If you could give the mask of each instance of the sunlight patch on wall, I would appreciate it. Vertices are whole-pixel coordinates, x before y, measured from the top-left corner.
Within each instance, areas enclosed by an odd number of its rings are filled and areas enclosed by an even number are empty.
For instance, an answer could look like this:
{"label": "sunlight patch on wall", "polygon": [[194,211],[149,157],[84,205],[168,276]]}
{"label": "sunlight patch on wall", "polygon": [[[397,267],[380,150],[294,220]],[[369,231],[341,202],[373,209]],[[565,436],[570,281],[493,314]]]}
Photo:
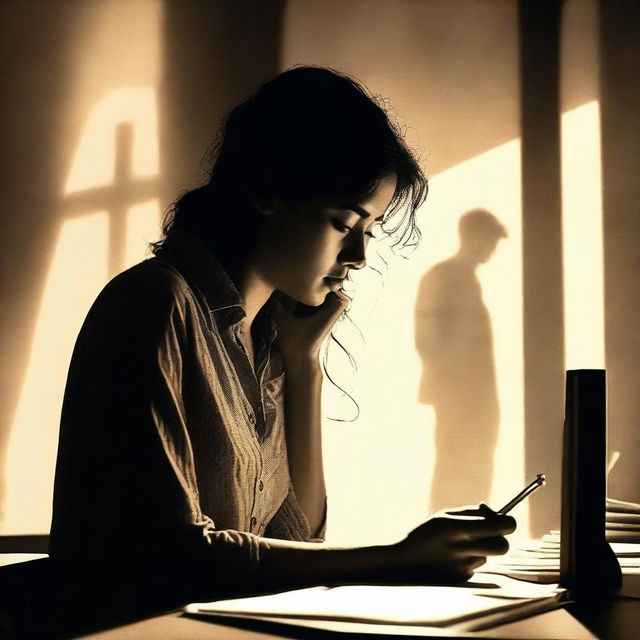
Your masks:
{"label": "sunlight patch on wall", "polygon": [[[68,366],[75,339],[89,307],[96,295],[96,282],[100,286],[106,280],[108,213],[101,210],[64,223],[61,227],[46,282],[31,350],[31,356],[15,417],[8,446],[6,505],[3,533],[26,534],[46,532],[49,528],[51,513],[51,481],[54,473],[58,434],[57,423],[59,418]],[[72,277],[80,271],[83,277]]]}
{"label": "sunlight patch on wall", "polygon": [[[516,139],[431,178],[428,200],[418,215],[423,235],[422,245],[407,261],[395,258],[381,285],[380,279],[365,271],[360,275],[352,315],[366,337],[366,348],[357,352],[358,367],[356,395],[362,413],[356,423],[326,422],[324,432],[327,484],[331,502],[328,538],[334,544],[370,544],[396,541],[430,514],[429,498],[435,459],[433,407],[417,401],[422,366],[415,347],[414,309],[421,278],[432,266],[456,254],[458,247],[457,221],[464,212],[475,207],[486,207],[508,230],[509,238],[501,242],[492,258],[477,271],[493,331],[496,383],[501,413],[492,487],[488,496],[477,496],[498,509],[524,482],[524,441],[520,144]],[[334,416],[345,403],[335,403],[335,393],[325,394],[325,410]],[[517,514],[520,532],[528,532],[528,506],[520,505]],[[369,265],[381,267],[373,251],[369,251]],[[468,446],[473,447],[473,425],[470,425]]]}
{"label": "sunlight patch on wall", "polygon": [[116,150],[113,144],[113,133],[117,125],[123,122],[131,122],[133,130],[131,168],[133,177],[155,176],[159,170],[159,157],[157,133],[157,109],[154,89],[148,85],[138,87],[125,87],[109,91],[105,95],[92,110],[77,148],[64,189],[65,194],[89,188],[95,188],[111,184],[114,180],[116,163]]}
{"label": "sunlight patch on wall", "polygon": [[[135,203],[137,184],[132,178],[156,175],[158,170],[158,146],[156,98],[152,87],[128,87],[108,92],[89,117],[65,187],[66,195],[73,196],[77,190],[98,189],[93,198],[108,205],[110,209],[76,215],[63,223],[55,248],[40,308],[26,376],[12,429],[8,453],[6,507],[1,530],[6,533],[46,533],[49,528],[59,421],[68,366],[77,334],[91,304],[111,275],[108,268],[117,245],[115,273],[141,261],[147,253],[148,243],[159,238],[160,205],[156,197]],[[123,148],[116,149],[118,125],[127,122],[131,138]],[[157,188],[147,181],[143,186],[146,191]]]}
{"label": "sunlight patch on wall", "polygon": [[78,330],[90,306],[110,276],[146,257],[148,241],[157,239],[160,208],[157,198],[159,167],[158,114],[156,88],[162,77],[162,41],[164,4],[155,0],[120,1],[106,0],[96,3],[84,3],[64,39],[73,63],[68,74],[69,96],[64,105],[61,146],[42,150],[67,159],[60,186],[60,202],[52,208],[51,217],[61,222],[56,244],[50,247],[49,268],[36,285],[43,297],[31,311],[35,330],[24,380],[12,420],[6,475],[7,503],[1,529],[5,534],[41,534],[49,531],[53,475],[62,398],[69,360]]}
{"label": "sunlight patch on wall", "polygon": [[563,5],[562,20],[560,101],[561,105],[561,177],[562,209],[565,369],[605,368],[604,320],[604,263],[601,160],[599,87],[599,9],[596,0],[568,0]]}
{"label": "sunlight patch on wall", "polygon": [[563,260],[564,286],[565,348],[565,367],[569,369],[590,368],[605,368],[604,321],[604,270],[599,102],[594,101],[563,114],[561,119],[562,159]]}
{"label": "sunlight patch on wall", "polygon": [[160,205],[159,200],[154,198],[130,207],[127,214],[127,223],[126,244],[123,268],[127,268],[136,264],[142,260],[147,253],[148,244],[159,239],[160,217]]}

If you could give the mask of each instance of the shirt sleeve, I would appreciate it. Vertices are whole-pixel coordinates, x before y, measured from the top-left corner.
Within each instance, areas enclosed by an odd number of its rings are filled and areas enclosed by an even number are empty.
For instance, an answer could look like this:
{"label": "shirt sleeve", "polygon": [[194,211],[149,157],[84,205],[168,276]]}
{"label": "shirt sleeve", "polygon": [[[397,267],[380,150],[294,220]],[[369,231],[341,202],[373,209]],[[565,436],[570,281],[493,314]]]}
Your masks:
{"label": "shirt sleeve", "polygon": [[51,540],[51,557],[70,564],[90,563],[106,569],[144,576],[156,586],[180,584],[174,601],[205,600],[252,592],[259,558],[259,538],[246,532],[217,530],[213,521],[201,512],[190,438],[186,423],[182,391],[186,372],[182,366],[182,353],[189,348],[188,300],[179,294],[174,275],[142,265],[114,279],[95,302],[79,335],[71,362],[64,399],[56,472]]}

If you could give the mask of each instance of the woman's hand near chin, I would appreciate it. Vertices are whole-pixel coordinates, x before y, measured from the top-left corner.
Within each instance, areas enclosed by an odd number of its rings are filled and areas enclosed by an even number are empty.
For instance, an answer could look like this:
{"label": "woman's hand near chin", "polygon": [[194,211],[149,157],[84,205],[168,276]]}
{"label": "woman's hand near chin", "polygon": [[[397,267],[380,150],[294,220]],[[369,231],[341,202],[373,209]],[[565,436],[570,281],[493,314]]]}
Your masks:
{"label": "woman's hand near chin", "polygon": [[322,455],[321,428],[321,394],[322,378],[318,355],[322,342],[346,307],[350,300],[343,292],[333,293],[327,295],[324,302],[310,315],[300,318],[284,306],[289,301],[281,294],[273,295],[271,308],[278,330],[276,345],[282,357],[286,375],[284,400],[285,416],[285,428],[290,476],[297,499],[308,519],[313,537],[322,530],[325,512],[326,499]]}
{"label": "woman's hand near chin", "polygon": [[316,312],[303,318],[286,309],[278,295],[273,296],[272,310],[278,329],[276,344],[285,362],[316,362],[323,341],[329,333],[337,320],[346,309],[350,299],[343,291],[328,293],[322,305],[318,306]]}

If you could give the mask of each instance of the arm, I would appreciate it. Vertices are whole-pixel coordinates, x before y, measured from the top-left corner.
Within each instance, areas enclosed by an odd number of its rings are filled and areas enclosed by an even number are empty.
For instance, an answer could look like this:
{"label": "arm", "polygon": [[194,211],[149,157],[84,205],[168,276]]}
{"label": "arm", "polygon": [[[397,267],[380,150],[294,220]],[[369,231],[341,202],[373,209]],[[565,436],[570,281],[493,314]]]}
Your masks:
{"label": "arm", "polygon": [[326,505],[326,495],[322,456],[321,425],[321,395],[322,377],[317,359],[301,358],[285,361],[286,380],[285,393],[285,424],[290,474],[297,499],[309,522],[312,537],[318,537],[324,524]]}
{"label": "arm", "polygon": [[321,430],[321,399],[322,377],[319,364],[319,351],[324,339],[349,302],[349,298],[341,292],[337,294],[329,294],[317,312],[311,316],[300,318],[287,311],[275,296],[273,310],[278,326],[277,345],[283,359],[285,371],[285,423],[289,468],[295,496],[309,522],[312,537],[322,537],[326,513],[326,494],[323,468]]}
{"label": "arm", "polygon": [[476,568],[485,563],[487,555],[499,555],[508,551],[508,543],[503,536],[514,531],[516,522],[510,516],[499,516],[483,505],[471,518],[468,511],[453,512],[433,518],[415,529],[401,542],[388,545],[338,549],[310,544],[261,538],[257,587],[260,593],[315,585],[366,584],[427,584],[436,582],[453,583],[467,580]]}

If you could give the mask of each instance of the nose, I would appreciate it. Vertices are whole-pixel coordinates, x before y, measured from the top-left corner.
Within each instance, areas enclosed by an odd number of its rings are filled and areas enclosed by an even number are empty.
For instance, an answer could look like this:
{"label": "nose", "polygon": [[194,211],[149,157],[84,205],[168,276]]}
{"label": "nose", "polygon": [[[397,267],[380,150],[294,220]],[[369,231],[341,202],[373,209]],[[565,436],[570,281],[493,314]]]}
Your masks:
{"label": "nose", "polygon": [[338,262],[342,265],[355,269],[362,269],[366,264],[366,257],[365,253],[366,245],[363,235],[355,234],[351,234],[353,237],[347,246],[345,246],[338,256]]}

